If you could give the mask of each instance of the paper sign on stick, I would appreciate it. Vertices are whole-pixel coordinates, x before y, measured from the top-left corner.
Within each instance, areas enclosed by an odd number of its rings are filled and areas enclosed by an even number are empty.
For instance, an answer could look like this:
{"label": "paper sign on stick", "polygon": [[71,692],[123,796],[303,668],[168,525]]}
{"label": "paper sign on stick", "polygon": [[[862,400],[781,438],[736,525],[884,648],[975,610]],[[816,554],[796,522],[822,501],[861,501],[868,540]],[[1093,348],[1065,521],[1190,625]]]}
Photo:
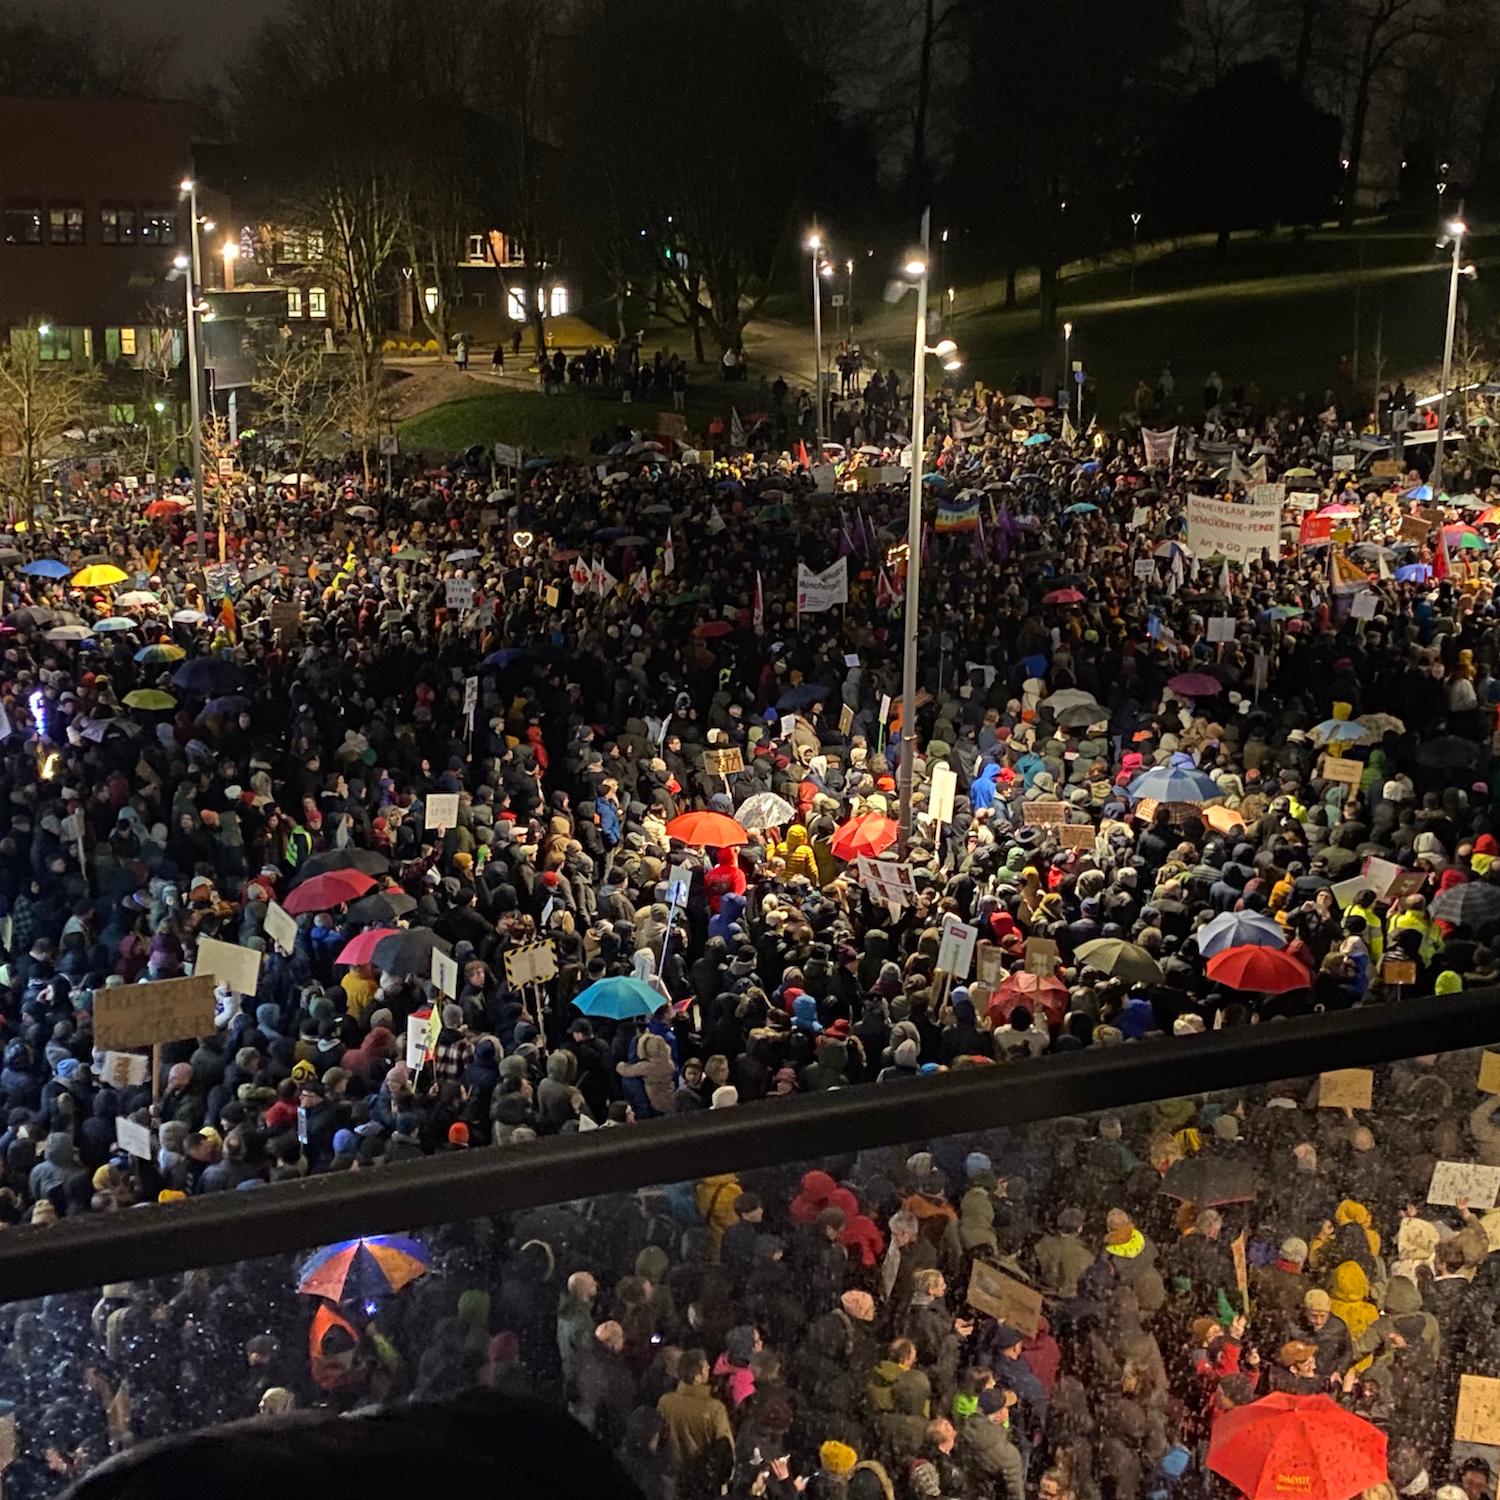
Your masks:
{"label": "paper sign on stick", "polygon": [[240,995],[252,996],[256,993],[263,953],[214,939],[199,938],[197,950],[196,969],[200,975],[207,974]]}
{"label": "paper sign on stick", "polygon": [[290,956],[294,950],[297,936],[297,921],[276,901],[272,900],[268,904],[264,922],[264,930],[267,936],[277,947],[282,954]]}
{"label": "paper sign on stick", "polygon": [[1034,1337],[1038,1330],[1043,1303],[1041,1293],[980,1260],[973,1262],[966,1298],[969,1305],[1003,1323],[1011,1324],[1027,1337]]}
{"label": "paper sign on stick", "polygon": [[1373,1074],[1372,1070],[1355,1068],[1331,1071],[1319,1076],[1319,1108],[1342,1108],[1367,1109],[1371,1107],[1372,1098]]}
{"label": "paper sign on stick", "polygon": [[[214,977],[207,972],[193,977],[102,989],[95,992],[94,1017],[94,1045],[109,1052],[210,1036],[214,1031]],[[204,968],[202,949],[206,940],[200,940],[199,969]]]}
{"label": "paper sign on stick", "polygon": [[425,798],[424,829],[451,829],[457,826],[459,806],[459,793],[440,794],[432,793]]}
{"label": "paper sign on stick", "polygon": [[1034,937],[1027,940],[1025,947],[1024,970],[1029,974],[1044,977],[1054,977],[1058,958],[1057,944],[1048,938]]}
{"label": "paper sign on stick", "polygon": [[936,970],[952,975],[956,981],[965,981],[969,975],[974,949],[978,936],[978,929],[963,922],[958,917],[949,916],[943,923],[941,940],[936,966]]}
{"label": "paper sign on stick", "polygon": [[150,1160],[153,1155],[150,1129],[121,1116],[116,1119],[116,1141],[130,1156],[144,1160]]}
{"label": "paper sign on stick", "polygon": [[459,985],[459,967],[457,961],[437,948],[432,948],[431,953],[430,978],[439,993],[451,999],[457,999]]}

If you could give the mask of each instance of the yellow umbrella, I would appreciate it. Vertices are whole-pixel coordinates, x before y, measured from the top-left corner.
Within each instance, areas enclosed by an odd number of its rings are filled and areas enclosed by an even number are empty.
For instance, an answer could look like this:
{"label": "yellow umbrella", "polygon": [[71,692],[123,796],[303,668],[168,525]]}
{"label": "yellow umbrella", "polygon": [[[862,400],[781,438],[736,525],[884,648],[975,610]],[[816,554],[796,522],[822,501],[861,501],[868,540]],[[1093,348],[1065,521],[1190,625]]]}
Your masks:
{"label": "yellow umbrella", "polygon": [[159,689],[137,689],[127,694],[123,700],[125,705],[132,708],[146,710],[167,710],[175,707],[177,700],[171,695]]}
{"label": "yellow umbrella", "polygon": [[109,586],[128,581],[128,574],[113,565],[104,564],[85,567],[72,577],[72,585],[79,587],[94,587]]}

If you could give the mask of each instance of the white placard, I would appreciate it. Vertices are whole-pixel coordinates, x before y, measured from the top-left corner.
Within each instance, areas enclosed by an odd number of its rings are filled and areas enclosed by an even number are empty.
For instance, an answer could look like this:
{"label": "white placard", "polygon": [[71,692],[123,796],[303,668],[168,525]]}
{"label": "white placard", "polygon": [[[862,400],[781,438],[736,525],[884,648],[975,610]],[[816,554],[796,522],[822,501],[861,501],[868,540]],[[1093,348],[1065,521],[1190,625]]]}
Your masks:
{"label": "white placard", "polygon": [[139,1087],[147,1082],[149,1074],[149,1060],[144,1054],[115,1051],[105,1052],[99,1072],[100,1081],[113,1088]]}
{"label": "white placard", "polygon": [[494,455],[497,465],[504,467],[515,468],[519,467],[521,460],[520,449],[516,446],[497,441],[494,445]]}
{"label": "white placard", "polygon": [[424,809],[424,829],[451,829],[457,826],[459,809],[459,793],[440,794],[431,793],[425,798]]}
{"label": "white placard", "polygon": [[1318,508],[1321,502],[1321,494],[1317,492],[1298,491],[1290,494],[1286,497],[1285,505],[1290,508],[1301,512],[1314,511]]}
{"label": "white placard", "polygon": [[873,899],[889,906],[902,907],[913,902],[915,895],[915,885],[910,865],[887,860],[861,857],[855,863],[857,878]]}
{"label": "white placard", "polygon": [[1264,549],[1277,556],[1280,542],[1280,501],[1243,504],[1191,495],[1187,501],[1188,546],[1198,559],[1219,555],[1236,562],[1258,561]]}
{"label": "white placard", "polygon": [[1207,638],[1209,642],[1234,642],[1237,622],[1232,616],[1215,616],[1207,620]]}
{"label": "white placard", "polygon": [[1373,590],[1365,589],[1354,595],[1351,605],[1351,617],[1360,620],[1370,620],[1374,618],[1378,609],[1378,597]]}
{"label": "white placard", "polygon": [[465,678],[463,712],[466,717],[471,716],[478,704],[479,679],[477,675]]}
{"label": "white placard", "polygon": [[466,613],[473,605],[473,584],[471,580],[462,578],[449,578],[445,584],[445,602],[447,609]]}
{"label": "white placard", "polygon": [[1156,574],[1156,564],[1154,558],[1147,558],[1137,559],[1134,565],[1134,577],[1139,578],[1153,578]]}
{"label": "white placard", "polygon": [[968,977],[978,936],[978,929],[963,922],[958,917],[950,916],[944,920],[936,970],[952,975],[957,982],[965,981]]}
{"label": "white placard", "polygon": [[1500,1194],[1500,1166],[1487,1166],[1469,1162],[1438,1161],[1435,1166],[1426,1200],[1430,1204],[1455,1206],[1459,1197],[1466,1198],[1470,1207],[1477,1210],[1493,1209]]}
{"label": "white placard", "polygon": [[1252,503],[1281,505],[1283,496],[1283,484],[1278,483],[1262,483],[1252,486],[1249,492]]}
{"label": "white placard", "polygon": [[1357,456],[1352,453],[1337,453],[1332,456],[1332,465],[1335,471],[1354,470],[1357,465]]}
{"label": "white placard", "polygon": [[439,992],[451,999],[457,999],[459,984],[459,966],[455,959],[434,947],[431,952],[430,979]]}
{"label": "white placard", "polygon": [[264,921],[264,930],[267,936],[277,947],[283,955],[290,956],[294,951],[297,934],[297,922],[277,901],[273,900],[268,903]]}
{"label": "white placard", "polygon": [[860,659],[857,653],[846,653],[843,658],[844,665],[848,668],[857,668],[860,664]]}
{"label": "white placard", "polygon": [[800,562],[797,568],[797,613],[825,612],[836,605],[848,605],[848,580],[847,557],[840,557],[836,562],[817,574]]}
{"label": "white placard", "polygon": [[669,901],[682,905],[686,903],[690,891],[692,879],[692,867],[687,864],[676,864],[669,867],[668,878]]}
{"label": "white placard", "polygon": [[406,1063],[412,1074],[420,1071],[426,1057],[427,1043],[430,1021],[430,1011],[413,1013],[408,1019],[406,1043]]}
{"label": "white placard", "polygon": [[889,722],[892,700],[890,694],[883,694],[881,699],[879,717],[879,721],[884,724]]}
{"label": "white placard", "polygon": [[796,722],[795,715],[783,715],[780,720],[779,731],[779,737],[783,739],[790,739],[795,729]]}
{"label": "white placard", "polygon": [[956,771],[944,761],[933,766],[926,815],[929,820],[944,825],[952,821],[957,781]]}
{"label": "white placard", "polygon": [[142,1160],[150,1160],[153,1155],[151,1130],[122,1116],[116,1119],[116,1141],[128,1154]]}
{"label": "white placard", "polygon": [[194,974],[212,974],[217,982],[244,996],[254,996],[258,986],[258,978],[263,957],[261,952],[213,939],[199,938]]}
{"label": "white placard", "polygon": [[1133,508],[1130,524],[1130,529],[1138,529],[1149,524],[1151,515],[1150,506],[1138,506]]}

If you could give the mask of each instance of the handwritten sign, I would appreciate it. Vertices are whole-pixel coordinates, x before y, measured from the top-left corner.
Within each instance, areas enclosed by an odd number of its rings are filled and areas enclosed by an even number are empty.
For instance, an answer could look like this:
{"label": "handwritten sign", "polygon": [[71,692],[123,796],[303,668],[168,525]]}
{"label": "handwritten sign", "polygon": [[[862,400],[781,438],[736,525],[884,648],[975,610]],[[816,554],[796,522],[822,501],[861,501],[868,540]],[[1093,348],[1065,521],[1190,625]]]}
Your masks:
{"label": "handwritten sign", "polygon": [[978,928],[967,924],[957,917],[951,916],[945,919],[941,931],[941,940],[936,966],[936,970],[952,975],[956,981],[966,980],[969,974],[978,933]]}
{"label": "handwritten sign", "polygon": [[1220,556],[1238,562],[1258,560],[1263,550],[1278,551],[1281,508],[1279,494],[1271,499],[1242,504],[1199,496],[1190,496],[1187,503],[1188,545],[1196,557]]}
{"label": "handwritten sign", "polygon": [[1027,802],[1023,804],[1023,823],[1028,826],[1046,826],[1065,823],[1067,815],[1067,804],[1061,801],[1043,800]]}
{"label": "handwritten sign", "polygon": [[1038,1331],[1043,1302],[1041,1293],[983,1261],[976,1260],[973,1264],[966,1296],[969,1305],[1001,1322],[1012,1325],[1028,1337],[1034,1337]]}
{"label": "handwritten sign", "polygon": [[1414,985],[1417,981],[1417,966],[1415,960],[1385,957],[1381,967],[1381,978],[1386,984],[1394,986]]}
{"label": "handwritten sign", "polygon": [[1319,1081],[1319,1108],[1340,1108],[1369,1109],[1372,1103],[1373,1071],[1366,1069],[1342,1069],[1321,1074]]}
{"label": "handwritten sign", "polygon": [[745,770],[741,749],[737,747],[724,748],[705,750],[703,754],[703,766],[707,774],[717,776],[725,776]]}
{"label": "handwritten sign", "polygon": [[1401,520],[1398,535],[1399,540],[1414,542],[1420,544],[1425,542],[1431,529],[1430,523],[1420,517],[1404,516]]}
{"label": "handwritten sign", "polygon": [[1464,1373],[1460,1378],[1460,1387],[1455,1417],[1454,1436],[1457,1442],[1490,1445],[1500,1444],[1500,1379]]}
{"label": "handwritten sign", "polygon": [[1430,1204],[1454,1206],[1460,1197],[1465,1198],[1472,1208],[1482,1210],[1494,1209],[1500,1193],[1500,1166],[1487,1166],[1470,1162],[1439,1161],[1435,1165],[1426,1200]]}
{"label": "handwritten sign", "polygon": [[1322,772],[1324,779],[1347,784],[1351,786],[1358,786],[1362,778],[1365,768],[1363,763],[1353,759],[1330,756],[1326,756],[1322,763]]}
{"label": "handwritten sign", "polygon": [[265,933],[283,955],[290,956],[294,951],[297,935],[297,921],[276,901],[272,900],[268,904],[264,922]]}
{"label": "handwritten sign", "polygon": [[1233,642],[1236,636],[1237,620],[1231,616],[1216,616],[1208,618],[1207,627],[1207,640],[1212,643]]}
{"label": "handwritten sign", "polygon": [[978,981],[993,990],[1003,981],[1005,953],[996,945],[987,941],[979,941],[976,951]]}
{"label": "handwritten sign", "polygon": [[285,640],[294,639],[300,631],[301,611],[299,606],[295,601],[272,601],[270,609],[270,624],[273,632],[280,633]]}
{"label": "handwritten sign", "polygon": [[1096,839],[1096,831],[1091,824],[1064,823],[1058,826],[1056,831],[1062,847],[1070,849],[1093,849]]}
{"label": "handwritten sign", "polygon": [[[189,978],[155,981],[144,984],[101,988],[94,993],[94,1036],[95,1046],[112,1052],[205,1036],[214,1032],[214,979],[208,972]],[[200,940],[199,970],[206,967],[201,955],[206,940]]]}
{"label": "handwritten sign", "polygon": [[423,1065],[427,1052],[427,1046],[431,1016],[431,1010],[424,1010],[412,1014],[408,1019],[405,1060],[409,1069],[414,1073],[418,1072]]}
{"label": "handwritten sign", "polygon": [[151,1133],[148,1127],[136,1123],[123,1116],[116,1118],[116,1140],[118,1145],[133,1157],[143,1160],[150,1160],[153,1155]]}
{"label": "handwritten sign", "polygon": [[239,995],[252,996],[256,993],[263,954],[257,951],[217,940],[200,938],[197,947],[196,973],[200,975],[209,975]]}
{"label": "handwritten sign", "polygon": [[107,1051],[104,1056],[99,1072],[100,1081],[113,1088],[139,1087],[145,1084],[148,1078],[149,1060],[144,1054],[120,1051]]}
{"label": "handwritten sign", "polygon": [[1025,946],[1024,971],[1030,975],[1053,978],[1058,960],[1058,947],[1052,940],[1040,937],[1033,937],[1028,939]]}
{"label": "handwritten sign", "polygon": [[424,807],[424,829],[451,829],[457,826],[459,807],[459,793],[438,794],[434,793],[426,797]]}
{"label": "handwritten sign", "polygon": [[847,737],[852,729],[855,715],[853,707],[846,703],[841,708],[838,726],[839,735]]}

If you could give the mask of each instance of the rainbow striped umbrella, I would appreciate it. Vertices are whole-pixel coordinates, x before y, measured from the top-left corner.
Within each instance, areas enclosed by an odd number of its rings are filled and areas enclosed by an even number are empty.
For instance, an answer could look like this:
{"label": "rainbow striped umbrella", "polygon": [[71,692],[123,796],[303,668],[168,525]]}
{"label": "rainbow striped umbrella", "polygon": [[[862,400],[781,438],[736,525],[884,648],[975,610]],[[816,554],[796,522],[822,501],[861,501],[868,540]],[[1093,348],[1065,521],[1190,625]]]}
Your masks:
{"label": "rainbow striped umbrella", "polygon": [[298,1293],[324,1297],[334,1301],[379,1296],[395,1292],[429,1272],[427,1252],[421,1244],[407,1237],[382,1236],[348,1241],[319,1249],[303,1266],[297,1288]]}

